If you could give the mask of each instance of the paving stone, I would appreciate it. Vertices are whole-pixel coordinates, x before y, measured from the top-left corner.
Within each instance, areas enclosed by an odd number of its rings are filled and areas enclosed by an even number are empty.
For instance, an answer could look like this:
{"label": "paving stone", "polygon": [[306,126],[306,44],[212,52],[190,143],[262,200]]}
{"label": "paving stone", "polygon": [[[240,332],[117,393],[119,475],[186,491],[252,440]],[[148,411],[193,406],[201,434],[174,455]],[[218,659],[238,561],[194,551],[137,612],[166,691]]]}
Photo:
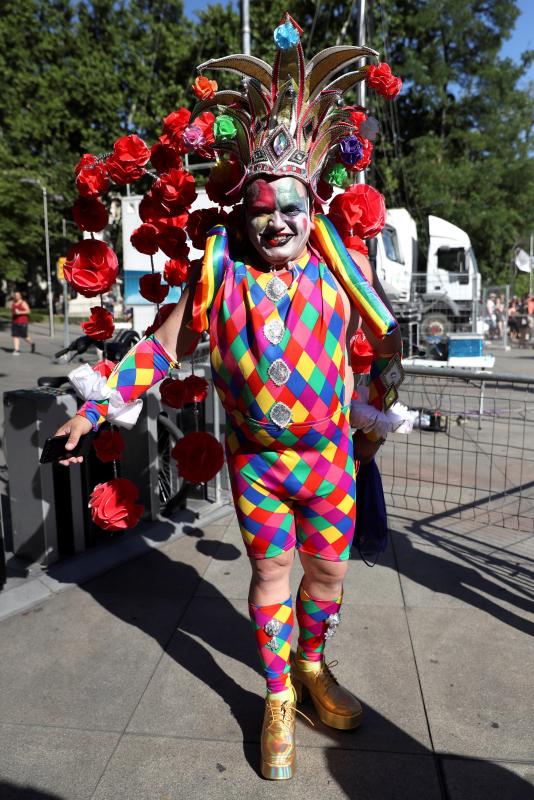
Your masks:
{"label": "paving stone", "polygon": [[412,608],[407,611],[426,708],[435,748],[439,752],[489,759],[532,759],[532,720],[534,716],[534,696],[532,692],[532,673],[534,666],[534,637],[530,634],[503,622],[488,613],[471,609],[434,609]]}
{"label": "paving stone", "polygon": [[450,800],[489,800],[489,798],[501,798],[505,800],[531,800],[534,796],[534,764],[507,762],[503,762],[445,758],[443,762],[444,773]]}
{"label": "paving stone", "polygon": [[282,797],[286,800],[299,800],[309,794],[313,785],[313,796],[326,800],[338,800],[349,797],[365,800],[403,800],[414,795],[430,800],[439,800],[440,796],[433,760],[427,756],[411,756],[395,754],[350,752],[343,750],[299,747],[295,777],[291,781],[275,782],[264,781],[258,774],[258,747],[230,742],[126,735],[115,752],[95,793],[94,800],[179,800],[186,798],[190,800],[243,800]]}
{"label": "paving stone", "polygon": [[0,639],[3,643],[0,661],[0,719],[4,722],[119,730],[124,728],[161,655],[163,645],[167,642],[176,626],[179,615],[175,601],[169,597],[145,594],[141,584],[137,593],[120,596],[118,584],[116,594],[95,592],[94,597],[81,589],[73,589],[55,596],[44,604],[0,623]]}
{"label": "paving stone", "polygon": [[533,630],[534,618],[534,575],[530,562],[518,556],[500,553],[486,554],[464,545],[458,546],[454,539],[440,547],[430,546],[410,538],[398,536],[393,539],[405,602],[408,607],[431,607],[472,608],[486,610],[507,624],[513,625],[522,630]]}
{"label": "paving stone", "polygon": [[[245,602],[198,598],[190,606],[148,686],[128,728],[128,732],[200,738],[206,736],[206,715],[209,708],[209,734],[216,739],[258,741],[263,711],[263,684]],[[299,740],[309,746],[330,746],[334,743],[346,749],[390,749],[399,752],[422,752],[429,744],[425,720],[412,653],[408,641],[404,612],[396,609],[351,609],[327,650],[328,660],[340,658],[336,673],[342,682],[358,694],[366,706],[366,722],[360,731],[346,733],[326,728],[317,718],[314,709],[308,705],[303,709],[317,725],[313,728],[299,718]]]}
{"label": "paving stone", "polygon": [[0,722],[0,797],[5,800],[90,800],[100,777],[119,739],[119,735],[115,733],[46,727],[4,724]]}

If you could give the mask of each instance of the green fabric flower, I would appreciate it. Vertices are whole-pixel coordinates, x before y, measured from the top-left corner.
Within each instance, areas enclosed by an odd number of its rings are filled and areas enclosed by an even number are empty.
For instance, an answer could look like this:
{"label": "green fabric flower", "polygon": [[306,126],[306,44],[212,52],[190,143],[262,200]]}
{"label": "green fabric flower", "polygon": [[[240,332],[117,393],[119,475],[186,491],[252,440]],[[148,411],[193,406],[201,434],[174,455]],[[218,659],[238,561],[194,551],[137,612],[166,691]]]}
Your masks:
{"label": "green fabric flower", "polygon": [[327,183],[332,186],[336,186],[340,188],[344,188],[347,184],[348,180],[348,174],[346,168],[341,164],[335,164],[332,168],[327,174],[326,179]]}
{"label": "green fabric flower", "polygon": [[224,141],[234,139],[237,133],[236,127],[231,117],[223,114],[217,117],[214,123],[213,130],[216,141]]}

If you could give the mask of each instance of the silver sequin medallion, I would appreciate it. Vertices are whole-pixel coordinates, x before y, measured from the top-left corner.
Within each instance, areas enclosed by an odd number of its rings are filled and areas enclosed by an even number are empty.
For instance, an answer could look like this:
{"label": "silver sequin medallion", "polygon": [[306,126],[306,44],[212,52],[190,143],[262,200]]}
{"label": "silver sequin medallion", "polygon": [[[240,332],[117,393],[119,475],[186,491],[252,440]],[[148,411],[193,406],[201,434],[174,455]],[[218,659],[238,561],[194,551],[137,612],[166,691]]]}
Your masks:
{"label": "silver sequin medallion", "polygon": [[271,619],[264,625],[264,629],[265,633],[269,636],[274,636],[280,633],[282,628],[282,624],[279,620]]}
{"label": "silver sequin medallion", "polygon": [[265,644],[265,647],[269,649],[273,652],[275,652],[279,649],[280,645],[277,636],[282,629],[282,624],[279,620],[271,619],[264,626],[264,630],[267,635],[271,637],[270,641]]}
{"label": "silver sequin medallion", "polygon": [[335,633],[340,623],[340,615],[337,613],[333,613],[328,616],[325,621],[326,622],[325,639],[331,638]]}
{"label": "silver sequin medallion", "polygon": [[279,428],[285,428],[291,423],[291,410],[284,402],[278,402],[274,404],[269,413],[271,419]]}
{"label": "silver sequin medallion", "polygon": [[263,330],[265,336],[268,341],[273,344],[280,344],[285,332],[285,327],[281,320],[277,319],[273,319],[265,324]]}
{"label": "silver sequin medallion", "polygon": [[276,303],[282,299],[287,293],[288,289],[284,281],[275,275],[267,284],[265,290],[265,294],[272,302]]}
{"label": "silver sequin medallion", "polygon": [[270,366],[268,370],[269,377],[278,387],[286,384],[289,379],[291,372],[288,366],[283,359],[276,359]]}

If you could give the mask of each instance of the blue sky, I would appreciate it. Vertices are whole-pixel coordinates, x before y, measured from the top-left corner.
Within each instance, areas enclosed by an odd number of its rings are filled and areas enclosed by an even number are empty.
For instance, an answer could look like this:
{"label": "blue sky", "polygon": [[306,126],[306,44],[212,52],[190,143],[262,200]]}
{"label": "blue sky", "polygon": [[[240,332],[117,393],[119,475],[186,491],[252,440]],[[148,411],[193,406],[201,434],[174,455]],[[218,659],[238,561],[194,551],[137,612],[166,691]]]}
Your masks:
{"label": "blue sky", "polygon": [[[502,49],[502,55],[518,60],[518,54],[530,48],[534,48],[534,0],[518,0],[517,5],[521,11],[521,15],[518,19],[511,37],[504,45]],[[206,0],[184,0],[186,12],[191,16],[196,9],[206,5]],[[534,81],[534,65],[529,69],[528,78]],[[251,0],[251,10],[253,13],[254,0]],[[220,0],[220,2],[226,3],[227,0]]]}

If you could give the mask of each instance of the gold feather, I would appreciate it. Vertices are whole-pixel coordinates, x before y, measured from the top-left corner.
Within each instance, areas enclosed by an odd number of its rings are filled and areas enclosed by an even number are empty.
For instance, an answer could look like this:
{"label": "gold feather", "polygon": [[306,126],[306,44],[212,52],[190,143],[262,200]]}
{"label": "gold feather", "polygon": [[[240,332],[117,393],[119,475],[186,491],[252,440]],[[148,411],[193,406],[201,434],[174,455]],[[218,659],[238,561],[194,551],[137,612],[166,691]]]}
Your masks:
{"label": "gold feather", "polygon": [[325,85],[337,73],[342,69],[362,57],[378,58],[378,52],[366,47],[342,46],[335,46],[323,50],[311,59],[306,68],[306,75],[309,80],[309,89],[310,93],[309,100],[313,100]]}
{"label": "gold feather", "polygon": [[224,57],[207,61],[197,67],[197,71],[200,73],[207,69],[212,70],[225,70],[236,73],[245,77],[256,78],[270,93],[272,81],[272,69],[267,63],[262,60],[252,56],[241,54],[235,54]]}

